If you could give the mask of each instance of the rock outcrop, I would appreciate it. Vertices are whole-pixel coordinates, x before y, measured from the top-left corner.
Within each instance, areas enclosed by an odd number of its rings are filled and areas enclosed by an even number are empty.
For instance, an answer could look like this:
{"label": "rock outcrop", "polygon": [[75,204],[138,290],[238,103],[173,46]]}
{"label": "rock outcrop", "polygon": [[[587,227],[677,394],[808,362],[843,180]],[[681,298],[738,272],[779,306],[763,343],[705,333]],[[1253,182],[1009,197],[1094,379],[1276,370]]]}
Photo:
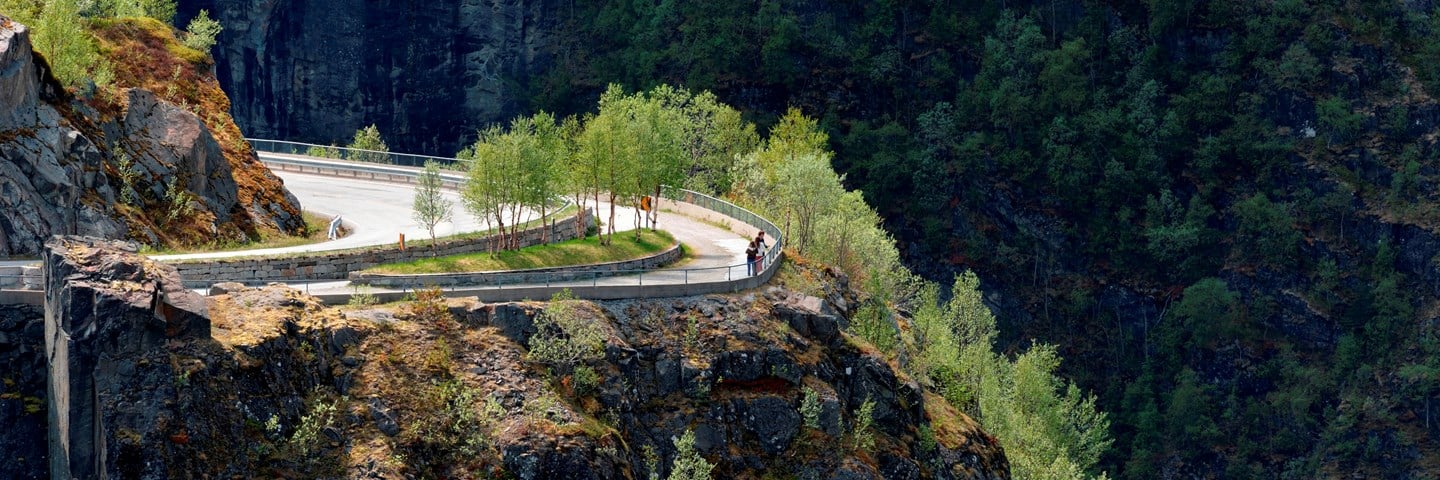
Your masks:
{"label": "rock outcrop", "polygon": [[358,128],[377,122],[393,150],[448,154],[458,151],[458,142],[486,124],[503,121],[521,112],[517,99],[526,97],[526,78],[552,64],[560,9],[569,7],[554,0],[469,0],[458,2],[417,2],[343,0],[307,2],[181,0],[181,18],[205,8],[225,26],[216,48],[217,76],[227,92],[237,100],[231,114],[251,137],[344,144]]}
{"label": "rock outcrop", "polygon": [[[471,299],[443,299],[437,290],[416,292],[416,300],[378,307],[334,309],[283,285],[252,288],[228,283],[204,298],[182,288],[174,268],[137,256],[131,243],[59,236],[47,245],[47,296],[43,323],[34,310],[0,310],[0,419],[14,426],[0,432],[0,448],[14,457],[0,463],[0,477],[23,478],[49,478],[402,478],[642,478],[667,475],[680,452],[674,440],[692,431],[695,451],[715,466],[714,478],[885,478],[1008,479],[1009,465],[996,439],[843,330],[848,293],[834,287],[818,298],[779,288],[740,294],[630,301],[484,304]],[[574,365],[541,364],[532,358],[531,339],[554,328],[537,317],[571,314],[602,332],[594,354]],[[871,408],[871,428],[858,415]],[[34,440],[49,437],[48,450]]]}
{"label": "rock outcrop", "polygon": [[[7,478],[47,478],[39,474],[48,461],[49,478],[140,478],[251,477],[267,468],[263,452],[248,450],[249,436],[292,438],[317,387],[341,395],[348,391],[352,366],[340,359],[362,339],[356,330],[333,323],[338,316],[314,315],[322,306],[288,289],[250,290],[245,300],[253,317],[231,318],[226,309],[213,310],[208,299],[183,288],[175,269],[135,254],[133,244],[82,237],[58,237],[47,244],[45,267],[48,281],[43,336],[31,311],[0,312],[0,357],[8,360],[0,374],[6,381],[0,396],[0,419],[16,419],[0,436],[0,446],[29,445],[3,451],[16,457],[0,464],[0,476]],[[36,371],[47,386],[35,392]],[[49,435],[34,430],[37,423],[48,424]],[[38,448],[48,436],[48,452]]]}
{"label": "rock outcrop", "polygon": [[[0,256],[35,256],[49,236],[71,234],[119,239],[131,238],[155,245],[201,241],[243,241],[263,230],[297,232],[305,228],[298,201],[261,165],[236,131],[216,132],[223,125],[235,128],[223,111],[196,115],[208,108],[182,97],[184,107],[146,89],[115,87],[112,93],[89,99],[74,98],[52,77],[44,60],[32,52],[28,27],[0,16],[0,184]],[[204,91],[203,75],[185,74],[200,68],[168,53],[165,41],[176,42],[165,27],[134,18],[110,23],[109,39],[118,49],[131,47],[117,42],[122,37],[143,37],[152,50],[124,57],[133,61],[138,58],[168,67],[171,96],[184,97],[180,91]],[[157,68],[153,65],[116,65],[121,73]],[[132,85],[141,83],[135,74],[123,76]],[[241,144],[243,148],[223,144],[216,136]],[[159,33],[143,27],[159,26]],[[225,99],[216,87],[213,94]]]}
{"label": "rock outcrop", "polygon": [[49,235],[71,233],[113,238],[126,236],[127,227],[115,218],[115,192],[104,172],[104,156],[90,139],[64,120],[55,105],[66,105],[65,92],[49,74],[45,63],[33,56],[27,27],[0,15],[0,255],[36,255]]}
{"label": "rock outcrop", "polygon": [[[139,89],[130,89],[128,95],[124,119],[121,125],[130,146],[142,154],[136,156],[139,175],[159,179],[176,177],[182,186],[202,199],[207,210],[219,214],[228,214],[236,206],[238,193],[232,170],[219,145],[199,117],[187,110],[158,98],[151,92]],[[150,183],[148,194],[156,198],[165,198],[167,186],[164,182]]]}
{"label": "rock outcrop", "polygon": [[109,478],[129,466],[118,457],[131,454],[115,438],[127,432],[144,435],[132,429],[142,425],[163,425],[175,412],[149,401],[155,390],[171,382],[173,372],[168,363],[165,342],[172,339],[208,339],[210,334],[204,298],[184,288],[173,268],[163,268],[138,256],[132,245],[73,237],[58,237],[48,242],[44,261],[47,281],[45,329],[50,469],[52,478]]}

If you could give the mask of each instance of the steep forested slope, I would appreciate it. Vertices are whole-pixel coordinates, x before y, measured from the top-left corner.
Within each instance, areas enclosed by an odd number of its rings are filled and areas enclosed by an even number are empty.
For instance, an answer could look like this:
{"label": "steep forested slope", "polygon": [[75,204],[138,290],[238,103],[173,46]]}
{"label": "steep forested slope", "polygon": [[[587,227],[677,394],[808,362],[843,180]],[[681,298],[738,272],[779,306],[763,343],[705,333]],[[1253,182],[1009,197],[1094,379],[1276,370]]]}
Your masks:
{"label": "steep forested slope", "polygon": [[1278,2],[1261,3],[1021,2],[983,6],[897,2],[732,5],[612,4],[585,12],[572,62],[535,81],[538,105],[564,111],[571,92],[597,88],[593,81],[618,80],[638,88],[665,80],[713,90],[762,121],[788,104],[818,115],[835,140],[836,162],[905,242],[909,264],[939,280],[967,267],[980,271],[1002,312],[1002,333],[1020,347],[1030,337],[1063,345],[1067,371],[1098,393],[1116,423],[1110,469],[1129,479],[1171,474],[1230,477],[1357,474],[1395,478],[1434,475],[1440,420],[1433,411],[1437,389],[1436,253],[1433,184],[1440,110],[1429,93],[1439,87],[1440,17],[1429,2]]}

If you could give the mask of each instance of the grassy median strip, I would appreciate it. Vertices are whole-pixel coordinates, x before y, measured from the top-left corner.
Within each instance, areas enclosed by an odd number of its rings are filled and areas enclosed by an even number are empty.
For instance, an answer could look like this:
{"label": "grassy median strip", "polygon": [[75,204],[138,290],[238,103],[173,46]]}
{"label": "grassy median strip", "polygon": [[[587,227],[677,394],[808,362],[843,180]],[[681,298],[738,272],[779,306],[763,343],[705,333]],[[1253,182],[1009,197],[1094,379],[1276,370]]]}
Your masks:
{"label": "grassy median strip", "polygon": [[450,273],[513,270],[582,265],[629,260],[654,255],[675,245],[675,240],[668,232],[643,230],[639,241],[635,240],[633,232],[618,232],[610,246],[601,246],[597,237],[590,237],[553,244],[531,246],[515,251],[502,251],[493,256],[486,252],[425,259],[410,262],[379,265],[365,271],[370,273],[401,274]]}

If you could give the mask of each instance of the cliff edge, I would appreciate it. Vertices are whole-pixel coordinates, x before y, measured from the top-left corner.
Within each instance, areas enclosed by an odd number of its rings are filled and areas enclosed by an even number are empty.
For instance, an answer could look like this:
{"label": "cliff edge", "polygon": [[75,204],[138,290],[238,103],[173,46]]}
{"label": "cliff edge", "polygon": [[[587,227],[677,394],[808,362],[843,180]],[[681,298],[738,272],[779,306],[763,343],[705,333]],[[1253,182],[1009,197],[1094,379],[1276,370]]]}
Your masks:
{"label": "cliff edge", "polygon": [[[52,476],[361,478],[660,478],[704,460],[714,478],[1009,478],[1009,465],[998,443],[970,420],[844,332],[853,297],[834,276],[826,299],[775,287],[740,294],[600,302],[567,299],[491,304],[421,291],[411,300],[390,305],[330,307],[285,286],[217,285],[216,296],[202,297],[180,288],[174,268],[147,261],[123,243],[64,236],[51,242],[45,258],[49,284],[42,335],[30,310],[0,311],[0,331],[16,336],[0,347],[5,366],[0,418],[14,421],[0,439],[20,461],[0,462],[0,477],[44,478],[44,465]],[[48,410],[49,449],[34,443]],[[38,362],[49,366],[43,379],[19,370]]]}

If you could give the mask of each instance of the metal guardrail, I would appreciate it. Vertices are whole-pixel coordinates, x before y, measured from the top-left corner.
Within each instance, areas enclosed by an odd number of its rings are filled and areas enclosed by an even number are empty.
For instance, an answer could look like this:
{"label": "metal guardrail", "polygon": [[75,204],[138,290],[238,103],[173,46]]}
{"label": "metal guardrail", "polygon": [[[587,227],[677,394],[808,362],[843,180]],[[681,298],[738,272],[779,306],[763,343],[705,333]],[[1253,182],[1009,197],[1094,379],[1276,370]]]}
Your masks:
{"label": "metal guardrail", "polygon": [[[305,159],[277,156],[276,152],[262,152],[261,161],[269,166],[302,173],[326,174],[335,176],[394,182],[415,183],[422,169],[417,167],[401,167],[392,165],[374,164],[331,159]],[[466,181],[466,175],[443,170],[440,173],[442,187],[457,190],[461,189]],[[299,154],[277,154],[281,155],[301,155]]]}
{"label": "metal guardrail", "polygon": [[[784,240],[778,227],[761,216],[727,201],[697,192],[675,187],[665,186],[661,196],[670,200],[687,203],[718,213],[764,231],[773,243],[766,251],[761,262],[762,270],[751,275],[745,263],[715,267],[656,270],[629,270],[592,272],[588,281],[575,279],[577,272],[563,271],[538,274],[533,272],[497,273],[484,282],[455,290],[483,288],[504,289],[507,285],[513,288],[518,285],[556,287],[581,286],[596,287],[632,284],[642,286],[648,281],[653,285],[657,283],[688,285],[700,283],[729,282],[754,276],[769,276],[777,266],[783,252]],[[303,151],[292,153],[301,146],[308,148],[321,146],[300,143],[258,139],[248,139],[257,151],[298,155],[304,155]],[[394,174],[415,171],[382,165],[371,165],[349,161],[343,162],[325,162],[322,168],[334,170],[351,167],[358,171]],[[464,160],[411,155],[407,157],[464,162]],[[314,165],[314,160],[287,160],[293,164]],[[405,290],[429,286],[418,282],[416,284],[398,287]],[[278,152],[268,150],[277,146],[283,150]],[[602,286],[601,278],[607,279]]]}
{"label": "metal guardrail", "polygon": [[470,161],[451,157],[441,157],[347,148],[349,147],[332,146],[264,139],[247,138],[255,150],[265,152],[298,155],[303,155],[349,161],[415,167],[423,167],[428,161],[435,161],[449,168],[463,170],[468,168]]}
{"label": "metal guardrail", "polygon": [[665,186],[662,192],[662,196],[673,201],[689,203],[740,221],[746,224],[764,231],[772,240],[774,244],[769,246],[764,254],[762,264],[763,268],[768,269],[773,265],[777,264],[784,247],[784,241],[781,230],[770,221],[744,208],[723,200],[701,193],[677,187]]}

